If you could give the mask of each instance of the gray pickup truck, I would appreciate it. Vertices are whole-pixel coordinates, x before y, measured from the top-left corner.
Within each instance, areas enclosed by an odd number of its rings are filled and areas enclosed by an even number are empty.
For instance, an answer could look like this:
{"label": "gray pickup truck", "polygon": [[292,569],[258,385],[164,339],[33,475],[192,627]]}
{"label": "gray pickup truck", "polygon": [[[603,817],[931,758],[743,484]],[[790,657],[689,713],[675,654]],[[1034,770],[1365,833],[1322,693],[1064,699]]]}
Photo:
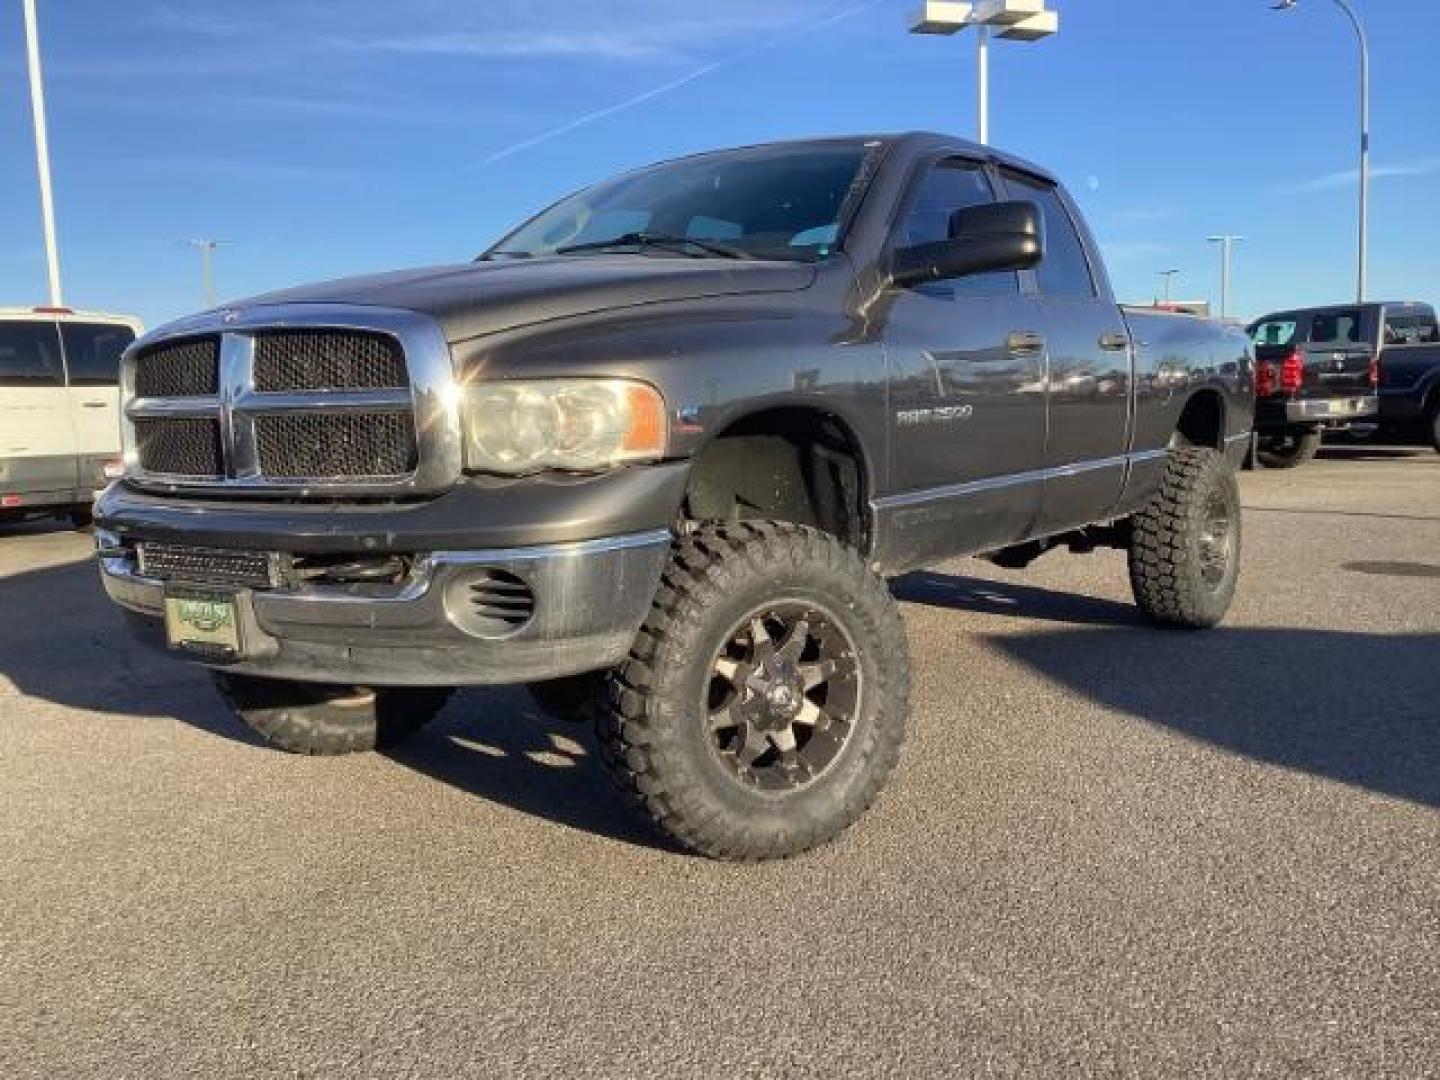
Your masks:
{"label": "gray pickup truck", "polygon": [[1204,628],[1224,617],[1237,583],[1242,523],[1234,473],[1252,429],[1254,365],[1245,335],[1193,317],[1121,310],[1080,213],[1050,173],[1021,159],[941,135],[915,134],[784,143],[704,154],[638,170],[561,200],[470,263],[335,282],[233,304],[159,329],[128,351],[124,369],[127,475],[99,499],[97,542],[105,587],[145,640],[208,667],[240,718],[285,750],[330,754],[390,745],[421,727],[459,685],[527,683],[542,704],[594,714],[613,775],[670,837],[716,858],[788,856],[836,836],[869,806],[899,757],[908,704],[907,636],[884,577],[970,553],[1018,567],[1056,546],[1124,548],[1139,609],[1161,626]]}

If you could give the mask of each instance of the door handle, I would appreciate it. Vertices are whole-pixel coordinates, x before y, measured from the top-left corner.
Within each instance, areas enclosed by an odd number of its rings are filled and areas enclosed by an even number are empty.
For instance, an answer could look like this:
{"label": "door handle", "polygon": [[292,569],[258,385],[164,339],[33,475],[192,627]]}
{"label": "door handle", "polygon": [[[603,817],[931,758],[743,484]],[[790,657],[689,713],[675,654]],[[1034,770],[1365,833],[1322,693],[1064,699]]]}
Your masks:
{"label": "door handle", "polygon": [[1100,348],[1107,351],[1119,351],[1128,349],[1130,345],[1130,339],[1127,334],[1116,332],[1103,334],[1099,341]]}
{"label": "door handle", "polygon": [[1017,356],[1032,355],[1042,351],[1045,347],[1045,337],[1041,334],[1028,331],[1014,331],[1007,335],[1006,348],[1009,353]]}
{"label": "door handle", "polygon": [[82,407],[90,409],[102,409],[107,407],[107,403],[103,401],[87,401],[82,403]]}

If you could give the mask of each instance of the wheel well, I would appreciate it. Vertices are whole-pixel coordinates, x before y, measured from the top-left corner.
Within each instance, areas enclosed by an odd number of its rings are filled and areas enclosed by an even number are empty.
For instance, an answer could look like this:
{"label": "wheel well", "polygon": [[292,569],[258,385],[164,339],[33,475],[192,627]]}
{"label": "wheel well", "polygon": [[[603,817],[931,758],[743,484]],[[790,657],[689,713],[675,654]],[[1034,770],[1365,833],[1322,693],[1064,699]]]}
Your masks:
{"label": "wheel well", "polygon": [[1200,391],[1190,398],[1180,416],[1172,442],[1173,446],[1179,447],[1186,446],[1224,450],[1225,424],[1225,409],[1219,394],[1214,391]]}
{"label": "wheel well", "polygon": [[852,431],[834,415],[807,408],[780,408],[753,414],[728,427],[694,457],[685,503],[685,513],[692,520],[765,519],[787,521],[820,529],[863,551],[868,550],[870,530],[864,495],[865,475],[863,452]]}

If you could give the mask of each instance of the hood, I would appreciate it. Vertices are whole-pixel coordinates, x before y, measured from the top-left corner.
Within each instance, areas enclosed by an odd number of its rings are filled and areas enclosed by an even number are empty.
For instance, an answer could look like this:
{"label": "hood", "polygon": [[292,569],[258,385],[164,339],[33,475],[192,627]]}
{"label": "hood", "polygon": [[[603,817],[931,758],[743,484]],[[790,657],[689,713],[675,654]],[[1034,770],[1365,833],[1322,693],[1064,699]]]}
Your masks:
{"label": "hood", "polygon": [[238,308],[264,304],[356,304],[408,309],[436,317],[451,343],[544,321],[657,302],[804,290],[815,281],[816,269],[807,263],[748,262],[627,254],[572,256],[471,263],[357,277],[267,294],[229,305]]}

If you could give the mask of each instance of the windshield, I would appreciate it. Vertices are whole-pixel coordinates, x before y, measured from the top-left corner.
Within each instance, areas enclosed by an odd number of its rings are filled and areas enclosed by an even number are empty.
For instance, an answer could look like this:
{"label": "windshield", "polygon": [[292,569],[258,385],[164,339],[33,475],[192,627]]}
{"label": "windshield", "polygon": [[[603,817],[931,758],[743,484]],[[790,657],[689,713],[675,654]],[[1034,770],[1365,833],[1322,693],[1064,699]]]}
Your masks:
{"label": "windshield", "polygon": [[631,247],[650,253],[704,257],[720,256],[805,261],[823,258],[838,246],[847,217],[864,184],[866,158],[875,145],[855,142],[758,148],[710,154],[655,166],[599,184],[565,199],[502,240],[484,258],[591,254]]}

